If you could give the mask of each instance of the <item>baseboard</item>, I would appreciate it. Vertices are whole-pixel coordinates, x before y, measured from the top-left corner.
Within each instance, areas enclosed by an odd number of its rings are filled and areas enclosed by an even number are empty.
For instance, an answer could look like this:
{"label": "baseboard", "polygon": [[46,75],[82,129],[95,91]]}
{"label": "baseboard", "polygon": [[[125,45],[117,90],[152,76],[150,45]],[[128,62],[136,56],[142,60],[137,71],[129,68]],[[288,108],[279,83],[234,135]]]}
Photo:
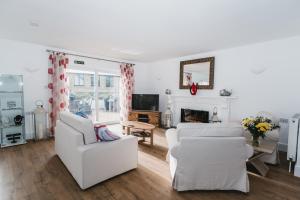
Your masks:
{"label": "baseboard", "polygon": [[294,175],[298,177],[300,177],[300,163],[296,163],[294,170]]}
{"label": "baseboard", "polygon": [[280,151],[287,152],[287,144],[282,143],[278,143],[278,150]]}
{"label": "baseboard", "polygon": [[26,136],[26,140],[29,140],[34,138],[33,135],[34,137],[34,133],[26,133],[25,136]]}

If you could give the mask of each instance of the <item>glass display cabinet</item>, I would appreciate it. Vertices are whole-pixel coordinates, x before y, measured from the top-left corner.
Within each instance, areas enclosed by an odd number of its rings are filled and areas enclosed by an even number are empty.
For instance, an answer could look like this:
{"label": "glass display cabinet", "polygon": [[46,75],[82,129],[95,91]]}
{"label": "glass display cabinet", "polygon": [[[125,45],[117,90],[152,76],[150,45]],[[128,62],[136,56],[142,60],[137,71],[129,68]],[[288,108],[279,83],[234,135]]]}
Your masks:
{"label": "glass display cabinet", "polygon": [[6,147],[26,143],[25,130],[24,107],[23,82],[23,77],[20,75],[8,75],[0,74],[0,123],[1,143],[1,147]]}

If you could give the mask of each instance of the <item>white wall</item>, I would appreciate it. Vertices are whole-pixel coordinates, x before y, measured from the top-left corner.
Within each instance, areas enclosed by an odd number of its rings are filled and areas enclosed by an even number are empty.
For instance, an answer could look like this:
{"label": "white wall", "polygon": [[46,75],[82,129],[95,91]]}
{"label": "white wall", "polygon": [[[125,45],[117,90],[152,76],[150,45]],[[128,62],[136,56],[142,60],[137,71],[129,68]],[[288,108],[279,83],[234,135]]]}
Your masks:
{"label": "white wall", "polygon": [[[179,67],[180,61],[211,56],[215,56],[215,84],[213,90],[200,90],[197,95],[201,96],[218,95],[220,89],[226,88],[233,90],[233,95],[239,98],[232,104],[232,120],[239,120],[247,116],[254,115],[259,111],[265,110],[273,113],[280,118],[288,118],[297,112],[300,112],[300,92],[298,91],[300,86],[300,37],[295,37],[282,40],[278,40],[235,48],[188,56],[161,61],[148,64],[149,84],[151,83],[151,92],[162,94],[160,97],[160,110],[164,111],[166,107],[166,100],[164,93],[166,88],[171,89],[173,94],[186,95],[190,95],[188,90],[179,90]],[[287,129],[283,126],[280,142],[286,145],[287,141]],[[264,71],[259,74],[252,73],[255,71]]]}
{"label": "white wall", "polygon": [[[10,40],[0,39],[0,73],[5,74],[14,74],[23,75],[24,81],[24,96],[25,112],[29,112],[35,109],[35,100],[43,100],[47,110],[48,94],[48,76],[47,72],[48,66],[48,54],[45,50],[50,48],[50,47]],[[78,59],[86,61],[84,66],[77,66],[78,69],[82,68],[86,69],[99,67],[99,70],[111,73],[119,73],[119,64],[108,62],[80,58]],[[138,92],[144,91],[148,86],[144,77],[148,74],[144,63],[136,63],[135,68],[137,78],[136,91]],[[27,138],[31,138],[33,131],[29,117],[26,114],[26,132]],[[74,58],[70,56],[70,62],[71,64]]]}

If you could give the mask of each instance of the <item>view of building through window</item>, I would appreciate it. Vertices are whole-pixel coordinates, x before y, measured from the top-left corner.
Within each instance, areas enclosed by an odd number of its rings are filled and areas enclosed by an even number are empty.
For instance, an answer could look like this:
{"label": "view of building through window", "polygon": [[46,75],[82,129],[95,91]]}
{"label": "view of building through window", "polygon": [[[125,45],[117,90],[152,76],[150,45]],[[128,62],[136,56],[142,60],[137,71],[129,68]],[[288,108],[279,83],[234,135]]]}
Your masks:
{"label": "view of building through window", "polygon": [[120,121],[120,117],[119,96],[119,85],[120,77],[112,74],[98,73],[91,71],[80,71],[71,69],[67,71],[68,76],[70,93],[69,96],[69,108],[70,112],[75,113],[81,112],[79,113],[86,115],[94,121],[111,123]]}

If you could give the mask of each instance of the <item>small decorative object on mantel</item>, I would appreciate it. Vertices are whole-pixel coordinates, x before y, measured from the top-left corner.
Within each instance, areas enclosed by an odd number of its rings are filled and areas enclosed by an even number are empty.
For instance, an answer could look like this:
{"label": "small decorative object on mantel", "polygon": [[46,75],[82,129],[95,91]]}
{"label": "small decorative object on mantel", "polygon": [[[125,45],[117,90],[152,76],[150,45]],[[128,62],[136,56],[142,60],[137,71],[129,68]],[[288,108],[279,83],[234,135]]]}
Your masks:
{"label": "small decorative object on mantel", "polygon": [[214,123],[221,123],[222,121],[218,118],[217,107],[214,107],[213,109],[213,113],[211,118],[211,122]]}
{"label": "small decorative object on mantel", "polygon": [[220,90],[219,94],[220,92],[220,96],[231,96],[232,92],[232,90],[229,91],[225,89],[221,89],[223,90]]}
{"label": "small decorative object on mantel", "polygon": [[170,95],[171,94],[171,90],[170,89],[166,89],[165,92],[166,95]]}
{"label": "small decorative object on mantel", "polygon": [[198,88],[198,84],[199,83],[195,84],[194,81],[190,87],[190,91],[191,95],[196,95],[197,93]]}
{"label": "small decorative object on mantel", "polygon": [[252,137],[252,145],[258,147],[259,145],[259,137],[260,137],[264,138],[267,132],[277,128],[279,128],[280,127],[276,125],[272,123],[272,122],[270,119],[259,116],[255,118],[250,117],[242,120],[242,124],[245,130],[247,130],[251,133]]}

